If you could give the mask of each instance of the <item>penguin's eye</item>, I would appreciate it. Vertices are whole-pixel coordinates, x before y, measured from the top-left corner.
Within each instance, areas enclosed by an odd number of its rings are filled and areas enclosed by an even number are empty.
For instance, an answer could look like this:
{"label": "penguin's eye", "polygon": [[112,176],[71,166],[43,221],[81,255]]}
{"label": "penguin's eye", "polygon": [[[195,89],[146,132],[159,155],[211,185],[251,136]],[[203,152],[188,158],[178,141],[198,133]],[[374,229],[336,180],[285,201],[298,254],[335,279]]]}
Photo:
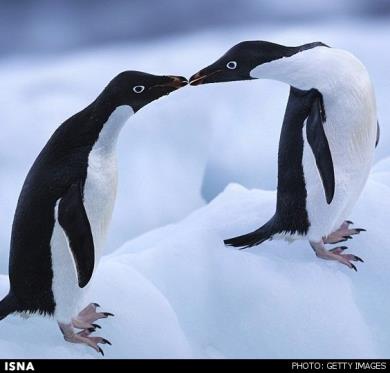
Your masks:
{"label": "penguin's eye", "polygon": [[145,90],[145,86],[139,85],[133,87],[133,91],[138,94],[143,92]]}
{"label": "penguin's eye", "polygon": [[231,61],[229,62],[228,62],[226,66],[227,68],[232,70],[236,69],[237,65],[237,62],[235,61]]}

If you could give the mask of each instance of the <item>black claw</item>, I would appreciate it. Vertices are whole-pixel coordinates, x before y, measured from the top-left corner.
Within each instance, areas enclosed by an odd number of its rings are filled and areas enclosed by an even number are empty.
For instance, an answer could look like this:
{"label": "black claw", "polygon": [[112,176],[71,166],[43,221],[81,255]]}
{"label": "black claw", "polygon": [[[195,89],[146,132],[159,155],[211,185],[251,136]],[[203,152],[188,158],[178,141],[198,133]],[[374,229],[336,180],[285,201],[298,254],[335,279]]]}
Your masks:
{"label": "black claw", "polygon": [[348,235],[349,236],[343,236],[343,237],[345,240],[352,239],[352,236]]}
{"label": "black claw", "polygon": [[349,248],[346,246],[340,246],[339,248],[344,251],[345,250]]}
{"label": "black claw", "polygon": [[365,263],[364,262],[360,257],[359,257],[355,255],[354,256],[355,260],[361,262]]}
{"label": "black claw", "polygon": [[348,240],[345,238],[344,238],[340,240],[335,242],[329,242],[329,244],[336,245],[344,242]]}
{"label": "black claw", "polygon": [[357,269],[355,265],[351,263],[350,264],[352,269],[354,269],[357,273]]}
{"label": "black claw", "polygon": [[109,312],[103,312],[103,315],[107,317],[110,316],[114,317],[113,316],[115,315]]}
{"label": "black claw", "polygon": [[95,329],[98,328],[96,329],[101,329],[101,326],[97,324],[91,324]]}
{"label": "black claw", "polygon": [[97,303],[91,303],[97,308],[99,308],[101,306]]}
{"label": "black claw", "polygon": [[354,223],[352,221],[348,220],[346,220],[346,223],[351,224],[353,225]]}
{"label": "black claw", "polygon": [[99,351],[102,355],[103,356],[104,356],[104,352],[103,351],[100,347],[101,346],[97,346],[97,347]]}
{"label": "black claw", "polygon": [[360,228],[356,228],[355,231],[360,232],[366,232],[366,229]]}
{"label": "black claw", "polygon": [[88,328],[87,330],[91,333],[95,332],[96,330],[94,327],[92,328]]}
{"label": "black claw", "polygon": [[102,338],[102,342],[103,344],[107,344],[111,346],[112,344],[110,341],[104,338]]}

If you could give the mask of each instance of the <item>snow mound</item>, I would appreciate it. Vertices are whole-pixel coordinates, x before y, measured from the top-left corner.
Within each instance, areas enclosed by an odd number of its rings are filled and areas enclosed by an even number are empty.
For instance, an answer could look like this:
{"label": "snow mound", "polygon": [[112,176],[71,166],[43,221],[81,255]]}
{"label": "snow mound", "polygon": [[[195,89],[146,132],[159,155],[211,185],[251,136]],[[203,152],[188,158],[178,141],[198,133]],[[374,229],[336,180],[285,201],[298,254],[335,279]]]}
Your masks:
{"label": "snow mound", "polygon": [[[386,232],[390,207],[390,174],[379,165],[372,174],[363,195],[351,217],[358,226],[364,227],[368,230],[347,243],[351,251],[364,258],[365,263],[359,263],[357,274],[341,264],[321,260],[315,257],[308,244],[302,241],[289,244],[283,241],[272,241],[244,251],[224,247],[222,239],[254,229],[267,220],[274,212],[275,192],[248,189],[232,183],[215,199],[180,222],[157,229],[126,243],[123,247],[103,258],[94,277],[88,301],[95,301],[117,316],[100,322],[102,329],[99,333],[113,342],[113,347],[105,347],[106,358],[201,358],[386,358],[390,357],[390,325],[388,321],[389,310],[390,256]],[[89,348],[64,342],[54,320],[39,318],[23,319],[13,316],[0,322],[0,358],[95,358],[99,356]],[[8,279],[3,275],[0,279],[0,294],[5,294],[8,288]]]}

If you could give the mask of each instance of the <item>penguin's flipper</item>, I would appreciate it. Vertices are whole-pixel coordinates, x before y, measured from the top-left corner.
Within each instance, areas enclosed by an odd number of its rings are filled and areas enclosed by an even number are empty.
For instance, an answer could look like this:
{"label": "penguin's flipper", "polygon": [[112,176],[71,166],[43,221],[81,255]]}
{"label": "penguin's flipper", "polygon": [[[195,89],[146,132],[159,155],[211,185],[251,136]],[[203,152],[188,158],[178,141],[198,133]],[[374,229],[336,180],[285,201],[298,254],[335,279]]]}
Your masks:
{"label": "penguin's flipper", "polygon": [[333,162],[331,153],[324,129],[323,125],[325,121],[325,114],[322,103],[322,96],[317,96],[313,101],[309,115],[306,124],[306,133],[308,142],[313,152],[323,185],[325,192],[327,203],[330,204],[333,200],[335,189],[335,180]]}
{"label": "penguin's flipper", "polygon": [[78,273],[78,281],[80,288],[85,287],[91,278],[93,272],[95,259],[93,238],[89,221],[83,202],[81,183],[76,183],[71,185],[65,194],[60,200],[58,207],[58,221],[67,236],[71,252],[72,252]]}
{"label": "penguin's flipper", "polygon": [[377,130],[376,139],[375,146],[376,148],[378,144],[380,139],[380,128],[379,121],[377,121]]}

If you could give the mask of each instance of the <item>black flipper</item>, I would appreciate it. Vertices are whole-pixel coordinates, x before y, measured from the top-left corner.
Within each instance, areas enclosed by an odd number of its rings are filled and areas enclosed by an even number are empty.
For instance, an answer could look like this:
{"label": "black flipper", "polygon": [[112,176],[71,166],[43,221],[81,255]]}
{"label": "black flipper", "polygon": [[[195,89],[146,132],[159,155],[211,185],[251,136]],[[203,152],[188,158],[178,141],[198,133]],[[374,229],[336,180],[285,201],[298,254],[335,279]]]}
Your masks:
{"label": "black flipper", "polygon": [[93,272],[95,259],[93,238],[90,225],[83,202],[81,183],[71,185],[67,192],[62,198],[59,203],[58,210],[58,222],[64,230],[68,239],[70,248],[75,261],[78,274],[78,281],[80,288],[85,287],[91,278]]}
{"label": "black flipper", "polygon": [[333,163],[328,141],[326,137],[323,125],[326,119],[322,102],[322,98],[319,94],[313,101],[310,113],[307,119],[306,126],[306,133],[308,142],[315,157],[317,167],[319,171],[325,192],[327,203],[330,204],[333,200],[335,189],[335,180]]}
{"label": "black flipper", "polygon": [[273,228],[274,224],[273,223],[273,218],[265,224],[260,228],[250,233],[232,238],[224,240],[225,245],[237,247],[244,249],[258,245],[267,240],[273,237],[271,236],[276,233]]}
{"label": "black flipper", "polygon": [[380,139],[380,128],[379,121],[377,121],[377,128],[376,141],[375,146],[376,148],[378,144]]}
{"label": "black flipper", "polygon": [[15,299],[11,293],[10,293],[1,301],[0,302],[0,320],[4,319],[6,317],[10,314],[16,311],[17,311],[17,305]]}

